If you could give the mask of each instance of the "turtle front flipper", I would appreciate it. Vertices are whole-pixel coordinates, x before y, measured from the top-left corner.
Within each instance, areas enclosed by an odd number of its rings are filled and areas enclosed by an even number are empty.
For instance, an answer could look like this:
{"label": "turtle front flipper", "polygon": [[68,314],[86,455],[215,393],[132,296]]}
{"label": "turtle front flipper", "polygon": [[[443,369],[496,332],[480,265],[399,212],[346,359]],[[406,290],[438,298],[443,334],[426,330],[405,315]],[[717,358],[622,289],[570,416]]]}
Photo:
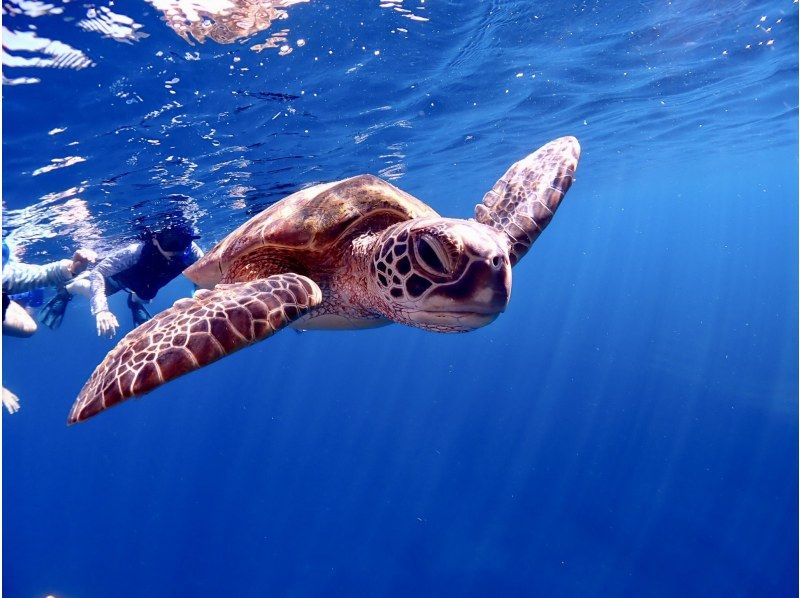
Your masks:
{"label": "turtle front flipper", "polygon": [[182,299],[124,337],[96,369],[81,391],[68,416],[68,424],[85,420],[105,409],[132,397],[144,394],[162,384],[206,365],[231,353],[268,337],[304,315],[323,300],[320,288],[309,278],[293,273],[285,273],[251,281],[219,285],[212,290],[201,290],[191,299]]}
{"label": "turtle front flipper", "polygon": [[509,242],[509,255],[512,267],[522,258],[539,235],[551,220],[563,197],[571,186],[580,155],[580,146],[576,138],[568,136],[550,142],[525,158],[513,164],[475,208],[475,220],[505,234]]}

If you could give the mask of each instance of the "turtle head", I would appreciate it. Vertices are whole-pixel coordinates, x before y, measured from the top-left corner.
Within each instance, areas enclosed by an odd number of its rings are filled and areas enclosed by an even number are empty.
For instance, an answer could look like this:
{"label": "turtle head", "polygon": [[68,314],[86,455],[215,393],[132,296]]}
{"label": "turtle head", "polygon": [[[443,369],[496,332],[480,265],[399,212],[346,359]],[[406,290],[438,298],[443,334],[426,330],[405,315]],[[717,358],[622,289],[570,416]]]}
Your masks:
{"label": "turtle head", "polygon": [[491,323],[506,307],[510,296],[511,282],[511,269],[507,246],[501,236],[492,229],[474,221],[439,218],[423,218],[401,223],[387,229],[380,237],[375,247],[370,265],[370,284],[372,293],[380,299],[378,308],[390,319],[425,329],[446,332],[469,331]]}

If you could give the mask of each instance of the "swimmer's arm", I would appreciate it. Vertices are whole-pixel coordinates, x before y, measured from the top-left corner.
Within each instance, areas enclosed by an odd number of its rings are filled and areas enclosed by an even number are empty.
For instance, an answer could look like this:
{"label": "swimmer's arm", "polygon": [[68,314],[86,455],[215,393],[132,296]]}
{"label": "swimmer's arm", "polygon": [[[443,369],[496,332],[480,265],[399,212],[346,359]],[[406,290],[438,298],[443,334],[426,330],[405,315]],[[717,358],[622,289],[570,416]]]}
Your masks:
{"label": "swimmer's arm", "polygon": [[3,269],[3,291],[10,294],[22,293],[37,288],[52,286],[56,287],[64,284],[72,278],[71,266],[73,260],[65,259],[44,265],[37,265],[14,262],[7,264]]}
{"label": "swimmer's arm", "polygon": [[93,315],[109,310],[106,296],[105,279],[121,272],[133,266],[140,258],[143,247],[143,243],[134,243],[112,253],[99,262],[95,268],[90,271],[88,275],[91,291],[90,308]]}

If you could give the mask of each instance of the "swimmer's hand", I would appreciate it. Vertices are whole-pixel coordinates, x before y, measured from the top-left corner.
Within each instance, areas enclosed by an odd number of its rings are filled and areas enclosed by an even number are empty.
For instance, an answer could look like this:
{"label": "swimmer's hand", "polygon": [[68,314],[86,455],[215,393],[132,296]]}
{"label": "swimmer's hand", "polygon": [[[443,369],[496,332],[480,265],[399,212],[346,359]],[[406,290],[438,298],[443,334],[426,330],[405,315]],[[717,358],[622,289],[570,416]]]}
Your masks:
{"label": "swimmer's hand", "polygon": [[90,249],[79,249],[74,254],[72,258],[72,263],[69,268],[71,274],[74,276],[85,270],[90,264],[94,264],[98,258],[97,253]]}
{"label": "swimmer's hand", "polygon": [[108,336],[108,338],[113,338],[119,326],[118,320],[111,311],[102,311],[96,314],[96,320],[98,336]]}
{"label": "swimmer's hand", "polygon": [[15,394],[3,387],[2,390],[2,402],[3,404],[10,414],[12,414],[18,411],[20,407],[19,399]]}

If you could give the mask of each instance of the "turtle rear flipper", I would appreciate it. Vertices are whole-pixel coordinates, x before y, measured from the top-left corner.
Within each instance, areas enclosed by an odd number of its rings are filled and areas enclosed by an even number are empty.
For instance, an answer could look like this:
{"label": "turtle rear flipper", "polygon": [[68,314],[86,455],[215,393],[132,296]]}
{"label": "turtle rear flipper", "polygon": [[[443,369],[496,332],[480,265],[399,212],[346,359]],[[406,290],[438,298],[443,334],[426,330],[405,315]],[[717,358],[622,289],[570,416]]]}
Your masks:
{"label": "turtle rear flipper", "polygon": [[509,256],[512,267],[525,255],[532,244],[551,220],[563,197],[571,186],[580,155],[580,146],[576,138],[568,136],[550,142],[525,158],[513,164],[475,208],[475,220],[505,234],[509,243]]}
{"label": "turtle rear flipper", "polygon": [[268,337],[302,316],[323,300],[320,288],[309,278],[293,273],[285,273],[251,281],[219,285],[213,290],[198,291],[193,299],[182,299],[124,337],[96,369],[81,391],[68,416],[68,424],[85,420],[105,409],[132,397],[144,394],[166,382],[204,366],[231,353]]}

